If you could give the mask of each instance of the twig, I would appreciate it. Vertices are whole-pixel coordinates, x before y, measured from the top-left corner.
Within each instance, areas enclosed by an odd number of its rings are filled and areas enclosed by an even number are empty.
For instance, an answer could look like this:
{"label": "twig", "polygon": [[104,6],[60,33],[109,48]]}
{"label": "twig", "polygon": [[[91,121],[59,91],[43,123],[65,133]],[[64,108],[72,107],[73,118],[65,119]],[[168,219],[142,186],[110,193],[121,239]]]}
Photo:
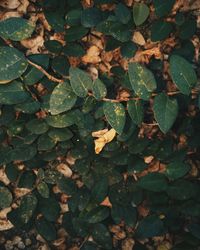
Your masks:
{"label": "twig", "polygon": [[63,79],[59,79],[51,75],[39,65],[37,64],[36,64],[28,59],[27,58],[28,63],[39,70],[40,71],[46,76],[47,76],[48,79],[54,82],[61,83],[65,82],[64,81]]}

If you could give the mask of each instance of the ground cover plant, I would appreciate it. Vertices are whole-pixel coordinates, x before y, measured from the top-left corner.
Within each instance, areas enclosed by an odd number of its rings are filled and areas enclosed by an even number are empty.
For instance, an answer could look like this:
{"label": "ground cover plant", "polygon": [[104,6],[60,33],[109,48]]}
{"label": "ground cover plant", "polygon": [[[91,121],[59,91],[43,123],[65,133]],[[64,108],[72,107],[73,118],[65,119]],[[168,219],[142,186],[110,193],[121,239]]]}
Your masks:
{"label": "ground cover plant", "polygon": [[[165,250],[198,250],[200,245],[200,185],[199,180],[200,154],[200,107],[199,62],[200,7],[199,1],[167,0],[146,0],[142,1],[126,0],[55,0],[15,0],[11,1],[3,0],[0,4],[0,149],[0,237],[11,238],[16,235],[32,234],[37,242],[26,244],[25,249],[75,249],[88,250],[105,249],[142,250],[148,249]],[[0,242],[2,249],[8,249],[6,239]]]}

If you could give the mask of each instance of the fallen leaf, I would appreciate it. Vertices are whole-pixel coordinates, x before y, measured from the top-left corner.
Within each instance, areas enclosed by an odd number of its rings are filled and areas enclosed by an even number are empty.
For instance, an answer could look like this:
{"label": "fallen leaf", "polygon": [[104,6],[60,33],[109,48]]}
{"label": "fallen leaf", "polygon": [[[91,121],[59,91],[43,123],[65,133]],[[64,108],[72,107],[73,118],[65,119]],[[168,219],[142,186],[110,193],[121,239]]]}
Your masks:
{"label": "fallen leaf", "polygon": [[11,211],[11,207],[7,208],[6,208],[0,211],[0,231],[8,230],[12,228],[13,226],[13,225],[7,218],[7,214]]}
{"label": "fallen leaf", "polygon": [[93,138],[94,137],[98,137],[99,138],[94,141],[95,143],[95,153],[98,154],[101,152],[105,145],[113,140],[116,134],[116,132],[113,128],[108,131],[107,129],[97,131],[92,133]]}
{"label": "fallen leaf", "polygon": [[5,8],[8,9],[15,9],[19,7],[20,3],[20,1],[18,0],[1,0],[0,2],[0,6]]}
{"label": "fallen leaf", "polygon": [[87,50],[86,55],[82,57],[83,64],[84,63],[91,63],[95,64],[100,62],[101,60],[100,55],[99,57],[100,53],[100,49],[96,46],[94,46],[96,45],[92,46]]}
{"label": "fallen leaf", "polygon": [[133,238],[126,238],[122,243],[122,250],[132,250],[135,244],[135,242]]}
{"label": "fallen leaf", "polygon": [[67,166],[69,165],[65,164],[62,163],[60,164],[56,167],[58,171],[59,172],[65,176],[66,177],[70,178],[72,175],[72,170]]}
{"label": "fallen leaf", "polygon": [[99,204],[102,206],[110,207],[111,209],[112,205],[110,201],[108,196]]}
{"label": "fallen leaf", "polygon": [[133,35],[132,41],[139,45],[141,45],[141,46],[145,45],[146,42],[142,34],[140,33],[142,32],[136,31],[135,31]]}

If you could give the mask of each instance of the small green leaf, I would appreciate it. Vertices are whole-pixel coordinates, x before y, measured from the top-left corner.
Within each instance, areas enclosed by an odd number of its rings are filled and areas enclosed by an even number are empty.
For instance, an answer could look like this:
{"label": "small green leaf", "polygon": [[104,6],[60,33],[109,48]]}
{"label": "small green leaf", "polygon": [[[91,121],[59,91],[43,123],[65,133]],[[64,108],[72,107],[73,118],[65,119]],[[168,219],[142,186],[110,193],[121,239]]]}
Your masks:
{"label": "small green leaf", "polygon": [[88,31],[89,30],[81,26],[73,26],[66,30],[65,40],[68,42],[72,42],[78,40],[79,40],[87,34]]}
{"label": "small green leaf", "polygon": [[94,224],[92,223],[98,223],[104,220],[109,217],[109,209],[107,207],[99,206],[86,213],[85,215],[84,218],[87,222]]}
{"label": "small green leaf", "polygon": [[117,4],[117,5],[115,9],[115,13],[117,20],[121,22],[122,24],[126,24],[130,21],[131,17],[130,11],[124,4],[121,3]]}
{"label": "small green leaf", "polygon": [[12,202],[12,195],[10,191],[9,192],[8,188],[4,187],[0,187],[0,210],[6,208],[10,206]]}
{"label": "small green leaf", "polygon": [[30,131],[35,134],[39,134],[37,135],[45,133],[48,129],[49,126],[47,124],[44,120],[38,119],[32,119],[34,120],[30,120],[26,125],[26,128]]}
{"label": "small green leaf", "polygon": [[68,127],[74,124],[74,117],[73,113],[71,113],[70,111],[64,114],[61,114],[52,116],[48,116],[46,119],[47,124],[52,127],[59,128],[63,128]]}
{"label": "small green leaf", "polygon": [[128,72],[130,81],[133,89],[138,96],[145,100],[147,100],[149,99],[152,92],[156,89],[157,85],[155,78],[152,72],[144,66],[139,64],[140,63],[130,63],[129,65]]}
{"label": "small green leaf", "polygon": [[188,164],[181,162],[173,162],[169,164],[168,164],[166,168],[166,175],[171,179],[177,179],[184,176],[190,169],[190,166]]}
{"label": "small green leaf", "polygon": [[48,135],[51,138],[55,141],[57,142],[58,141],[65,141],[71,139],[73,137],[73,133],[67,128],[53,128],[49,130]]}
{"label": "small green leaf", "polygon": [[121,52],[122,56],[126,58],[130,58],[134,56],[137,50],[137,46],[132,42],[130,41],[128,42],[127,42],[122,45],[120,51],[121,49]]}
{"label": "small green leaf", "polygon": [[70,67],[69,73],[70,77],[70,83],[73,90],[77,95],[78,96],[82,97],[86,97],[89,89],[92,89],[92,80],[89,75],[89,74],[78,68],[76,68]]}
{"label": "small green leaf", "polygon": [[196,30],[197,26],[197,23],[195,19],[190,19],[192,20],[186,20],[180,28],[179,37],[184,40],[191,39],[193,35],[195,35]]}
{"label": "small green leaf", "polygon": [[142,122],[144,117],[144,109],[142,104],[140,100],[131,100],[127,102],[127,106],[128,112],[131,118],[135,124],[139,126]]}
{"label": "small green leaf", "polygon": [[92,231],[92,236],[95,242],[103,247],[103,249],[107,250],[108,249],[112,249],[112,240],[109,232],[107,228],[102,224],[95,224]]}
{"label": "small green leaf", "polygon": [[189,95],[191,91],[191,88],[195,86],[197,82],[197,76],[195,71],[190,63],[184,58],[178,55],[172,55],[170,58],[170,74],[174,83],[175,83],[182,93],[186,95]]}
{"label": "small green leaf", "polygon": [[69,72],[69,63],[66,56],[57,56],[53,58],[51,66],[54,72],[61,75],[62,76],[66,76],[64,77],[68,76]]}
{"label": "small green leaf", "polygon": [[166,231],[163,224],[162,220],[160,220],[158,216],[154,215],[149,215],[151,216],[148,216],[141,221],[140,221],[137,229],[136,232],[137,237],[143,239],[158,236],[164,235]]}
{"label": "small green leaf", "polygon": [[28,195],[23,196],[18,212],[19,217],[23,224],[25,224],[29,222],[33,215],[37,205],[37,200],[36,196],[32,194],[28,194]]}
{"label": "small green leaf", "polygon": [[5,46],[1,46],[0,49],[0,84],[9,82],[21,76],[25,71],[28,65],[28,64],[22,52],[21,52],[14,48]]}
{"label": "small green leaf", "polygon": [[161,93],[155,97],[154,102],[153,109],[155,118],[158,123],[159,126],[163,133],[167,133],[172,126],[175,121],[178,114],[178,104],[176,99],[172,99],[163,93]]}
{"label": "small green leaf", "polygon": [[150,173],[146,175],[145,176],[140,178],[137,184],[140,187],[147,190],[155,192],[161,192],[166,190],[168,185],[167,186],[167,181],[166,177],[162,174],[158,173]]}
{"label": "small green leaf", "polygon": [[133,18],[136,25],[138,26],[144,23],[148,17],[149,15],[149,8],[146,4],[142,3],[135,3],[133,7]]}
{"label": "small green leaf", "polygon": [[116,130],[118,134],[121,134],[123,131],[125,124],[126,117],[125,112],[124,106],[121,103],[105,102],[103,107],[104,111],[104,113],[109,124]]}
{"label": "small green leaf", "polygon": [[49,222],[43,218],[39,218],[41,219],[36,220],[36,228],[39,234],[43,237],[48,241],[51,241],[56,240],[56,230],[52,223]]}
{"label": "small green leaf", "polygon": [[101,15],[101,11],[98,9],[94,7],[92,8],[87,8],[83,10],[81,17],[81,22],[82,26],[86,27],[87,28],[91,28],[95,26],[99,23],[100,23],[102,19]]}
{"label": "small green leaf", "polygon": [[31,37],[31,35],[33,32],[35,27],[34,26],[31,22],[25,19],[17,17],[11,17],[0,22],[0,36],[4,38],[5,39],[9,39],[15,41],[20,41],[27,38]]}
{"label": "small green leaf", "polygon": [[155,21],[152,25],[151,30],[151,40],[154,42],[163,40],[167,38],[172,31],[173,29],[173,27],[171,23],[160,20],[157,20],[159,21]]}
{"label": "small green leaf", "polygon": [[77,97],[72,90],[72,89],[68,83],[67,82],[63,82],[65,83],[58,84],[54,89],[51,95],[50,100],[50,111],[52,115],[56,115],[69,110],[73,107],[76,102],[77,98]]}
{"label": "small green leaf", "polygon": [[95,184],[92,189],[92,193],[91,194],[92,200],[93,200],[98,203],[100,203],[104,200],[107,195],[108,191],[108,182],[107,178],[103,177],[105,178],[101,178],[99,181],[98,180]]}
{"label": "small green leaf", "polygon": [[164,0],[153,0],[153,3],[155,7],[155,11],[157,16],[160,17],[167,15],[171,10],[172,9],[174,4],[175,4],[175,0],[168,0],[162,1]]}
{"label": "small green leaf", "polygon": [[99,79],[96,79],[93,83],[92,90],[94,97],[98,100],[102,99],[103,98],[107,95],[107,91],[106,87],[103,82]]}
{"label": "small green leaf", "polygon": [[11,82],[13,83],[2,85],[0,85],[0,104],[5,104],[9,105],[14,104],[21,103],[23,102],[30,97],[29,93],[25,91],[25,90],[21,82],[15,81]]}
{"label": "small green leaf", "polygon": [[44,198],[39,201],[39,210],[45,218],[46,220],[50,221],[55,222],[59,216],[60,211],[60,207],[59,202],[55,199],[51,197],[49,198]]}
{"label": "small green leaf", "polygon": [[44,182],[42,182],[37,185],[37,190],[42,197],[45,198],[49,198],[49,190],[48,185]]}

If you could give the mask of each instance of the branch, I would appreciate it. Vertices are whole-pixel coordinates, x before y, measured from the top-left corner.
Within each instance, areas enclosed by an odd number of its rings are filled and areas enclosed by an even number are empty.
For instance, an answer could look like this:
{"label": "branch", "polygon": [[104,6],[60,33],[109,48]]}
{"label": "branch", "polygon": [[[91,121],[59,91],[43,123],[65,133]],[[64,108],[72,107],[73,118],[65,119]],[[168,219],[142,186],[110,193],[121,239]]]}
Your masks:
{"label": "branch", "polygon": [[28,63],[39,70],[40,71],[50,80],[54,82],[61,83],[65,82],[64,81],[63,79],[59,79],[51,75],[39,65],[38,65],[31,61],[27,59]]}

